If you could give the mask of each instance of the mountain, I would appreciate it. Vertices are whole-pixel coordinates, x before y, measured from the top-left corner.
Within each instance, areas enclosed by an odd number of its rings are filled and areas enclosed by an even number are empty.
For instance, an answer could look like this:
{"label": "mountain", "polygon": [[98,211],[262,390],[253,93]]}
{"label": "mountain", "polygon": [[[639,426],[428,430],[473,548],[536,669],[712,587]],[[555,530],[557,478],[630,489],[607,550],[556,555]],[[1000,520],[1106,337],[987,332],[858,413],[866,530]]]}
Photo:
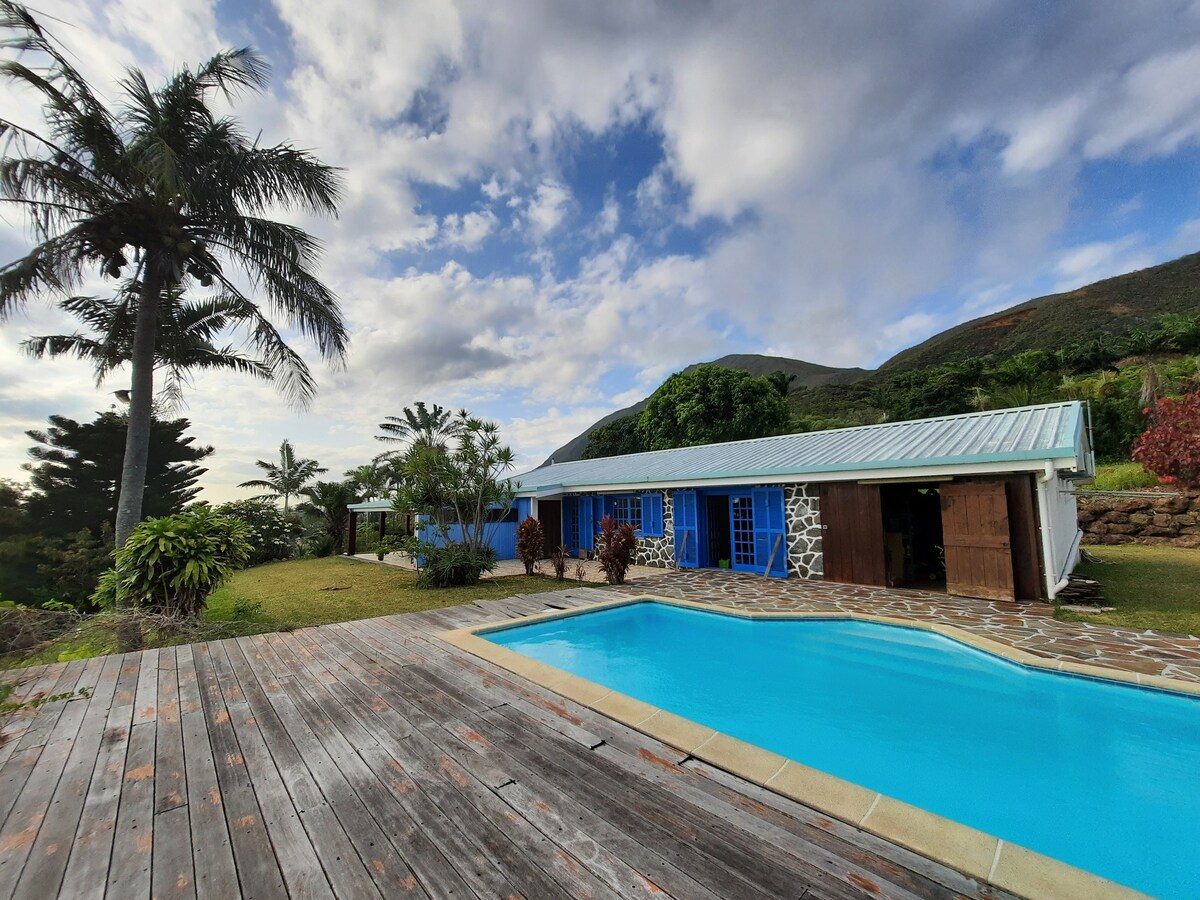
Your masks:
{"label": "mountain", "polygon": [[[732,354],[713,361],[711,364],[731,369],[746,371],[755,376],[765,376],[777,370],[796,377],[792,387],[821,387],[829,385],[847,385],[858,381],[870,374],[870,370],[858,368],[835,368],[793,359],[752,354]],[[630,406],[616,411],[600,419],[570,441],[554,451],[542,465],[548,464],[552,461],[560,463],[580,459],[587,445],[589,432],[627,416],[639,414],[644,410],[649,401],[648,397]],[[684,371],[689,371],[705,363],[696,363],[687,367]]]}
{"label": "mountain", "polygon": [[1011,307],[955,326],[893,356],[878,369],[879,376],[891,376],[947,362],[956,362],[988,355],[1004,358],[1028,350],[1053,351],[1071,343],[1083,343],[1102,330],[1119,336],[1166,313],[1193,314],[1200,312],[1200,252],[1149,268],[1111,278],[1067,292],[1032,299]]}

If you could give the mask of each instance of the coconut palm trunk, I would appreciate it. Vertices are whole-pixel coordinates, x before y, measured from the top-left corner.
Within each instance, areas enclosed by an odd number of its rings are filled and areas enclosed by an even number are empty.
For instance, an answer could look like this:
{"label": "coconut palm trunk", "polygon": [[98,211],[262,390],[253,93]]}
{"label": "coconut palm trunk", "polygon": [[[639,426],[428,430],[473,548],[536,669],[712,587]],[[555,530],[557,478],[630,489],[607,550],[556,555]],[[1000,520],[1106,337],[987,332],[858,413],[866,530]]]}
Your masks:
{"label": "coconut palm trunk", "polygon": [[140,521],[147,468],[153,411],[154,386],[153,379],[157,331],[157,317],[161,284],[156,275],[148,272],[140,293],[131,362],[131,390],[121,482],[114,529],[116,546],[122,546]]}

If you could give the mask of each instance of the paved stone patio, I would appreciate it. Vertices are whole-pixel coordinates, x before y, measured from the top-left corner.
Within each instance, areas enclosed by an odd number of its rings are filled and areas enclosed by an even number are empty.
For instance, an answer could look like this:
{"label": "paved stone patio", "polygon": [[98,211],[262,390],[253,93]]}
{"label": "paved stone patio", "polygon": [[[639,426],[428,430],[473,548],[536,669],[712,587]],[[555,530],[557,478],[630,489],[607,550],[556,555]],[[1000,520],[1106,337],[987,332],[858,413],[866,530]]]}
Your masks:
{"label": "paved stone patio", "polygon": [[1118,629],[1085,623],[1059,621],[1053,618],[1054,606],[1043,603],[1020,603],[980,600],[931,592],[839,584],[795,579],[765,579],[756,575],[708,570],[684,570],[641,579],[622,588],[627,593],[651,593],[738,608],[771,611],[816,611],[869,613],[952,625],[1038,655],[1200,683],[1200,637],[1159,632]]}

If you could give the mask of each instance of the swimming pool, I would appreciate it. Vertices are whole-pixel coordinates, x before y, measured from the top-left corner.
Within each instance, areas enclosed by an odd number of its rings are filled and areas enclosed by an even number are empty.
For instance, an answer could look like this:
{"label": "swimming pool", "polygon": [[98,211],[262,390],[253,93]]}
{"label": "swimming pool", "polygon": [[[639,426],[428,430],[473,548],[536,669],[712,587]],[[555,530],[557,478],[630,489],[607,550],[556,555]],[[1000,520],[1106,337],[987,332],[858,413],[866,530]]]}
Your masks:
{"label": "swimming pool", "polygon": [[1026,668],[928,630],[858,621],[818,619],[753,619],[653,602],[634,603],[479,633],[480,638],[845,780],[1148,893],[1167,898],[1196,896],[1200,869],[1200,698]]}

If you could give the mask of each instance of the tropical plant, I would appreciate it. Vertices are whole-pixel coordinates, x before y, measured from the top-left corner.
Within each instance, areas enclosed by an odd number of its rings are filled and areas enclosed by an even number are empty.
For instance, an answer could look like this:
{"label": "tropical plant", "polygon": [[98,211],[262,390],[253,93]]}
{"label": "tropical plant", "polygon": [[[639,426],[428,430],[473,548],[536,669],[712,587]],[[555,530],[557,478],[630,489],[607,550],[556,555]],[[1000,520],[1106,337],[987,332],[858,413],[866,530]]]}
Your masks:
{"label": "tropical plant", "polygon": [[531,516],[527,516],[524,520],[519,523],[516,530],[516,544],[515,551],[518,558],[523,562],[525,569],[525,574],[530,576],[534,575],[534,566],[537,561],[542,558],[544,551],[544,532],[540,522]]}
{"label": "tropical plant", "polygon": [[316,460],[296,457],[294,447],[286,438],[279,447],[279,463],[262,460],[256,460],[255,464],[266,473],[266,478],[250,480],[240,483],[238,487],[266,489],[267,493],[251,499],[264,499],[283,497],[283,513],[289,512],[290,498],[301,493],[306,484],[317,475],[327,472],[326,468],[320,467]]}
{"label": "tropical plant", "polygon": [[1195,390],[1178,399],[1168,397],[1160,399],[1153,410],[1149,411],[1151,424],[1133,444],[1131,457],[1165,482],[1174,484],[1185,489],[1200,489],[1200,390]]}
{"label": "tropical plant", "polygon": [[464,409],[457,414],[436,404],[430,408],[422,401],[417,401],[412,408],[404,407],[402,417],[388,416],[378,426],[385,434],[376,436],[377,441],[402,444],[402,447],[380,454],[380,459],[390,459],[404,456],[411,448],[422,446],[441,450],[445,450],[451,441],[460,435],[465,421],[468,417]]}
{"label": "tropical plant", "polygon": [[452,543],[444,546],[426,546],[422,548],[423,565],[418,575],[417,586],[424,588],[442,588],[464,586],[478,583],[483,573],[494,568],[496,561],[495,551],[491,547],[473,548],[460,543]]}
{"label": "tropical plant", "polygon": [[249,526],[204,507],[199,507],[173,516],[147,519],[137,526],[127,542],[115,552],[115,565],[101,576],[94,600],[102,606],[133,607],[148,611],[197,619],[204,611],[208,596],[249,559],[252,549],[248,539]]}
{"label": "tropical plant", "polygon": [[297,505],[297,511],[314,516],[320,521],[331,542],[334,554],[342,552],[349,521],[349,504],[358,502],[358,497],[351,485],[346,482],[330,482],[319,481],[300,489],[299,494],[305,497],[305,501]]}
{"label": "tropical plant", "polygon": [[[458,541],[474,551],[488,547],[495,524],[491,511],[510,507],[515,495],[511,484],[502,474],[513,467],[514,454],[510,448],[501,444],[497,425],[471,416],[462,410],[456,423],[458,432],[452,447],[439,447],[421,442],[412,447],[401,468],[401,484],[394,497],[393,506],[428,516],[444,545]],[[458,537],[451,534],[451,525],[459,525]]]}
{"label": "tropical plant", "polygon": [[[223,295],[197,300],[187,300],[180,285],[164,292],[158,312],[158,337],[154,361],[155,368],[166,375],[160,396],[170,408],[182,404],[183,390],[193,370],[227,370],[272,382],[280,375],[312,381],[304,362],[286,343],[256,305],[242,297]],[[109,299],[90,296],[69,297],[57,306],[77,319],[91,332],[31,337],[21,345],[34,358],[68,356],[92,362],[99,387],[112,372],[132,360],[138,306],[137,283],[126,281],[116,297]],[[220,346],[213,342],[239,329],[248,329],[253,341],[267,349],[256,358],[247,355],[228,343]]]}
{"label": "tropical plant", "polygon": [[[554,575],[556,581],[564,581],[566,569],[570,558],[570,549],[565,545],[560,544],[551,554],[550,559]],[[527,572],[527,574],[532,574],[532,572]]]}
{"label": "tropical plant", "polygon": [[[223,51],[195,69],[183,68],[155,90],[136,68],[121,82],[122,100],[111,109],[70,63],[66,54],[22,5],[1,0],[0,25],[12,35],[3,44],[29,60],[5,60],[0,75],[40,96],[46,125],[41,131],[0,119],[7,152],[0,164],[0,194],[25,210],[37,244],[28,254],[0,269],[0,315],[7,316],[31,298],[46,294],[64,298],[92,272],[118,280],[127,267],[136,307],[130,348],[131,378],[129,424],[116,523],[116,545],[122,545],[140,520],[151,423],[161,306],[174,288],[217,284],[223,293],[250,303],[227,266],[240,270],[253,287],[262,289],[271,308],[316,342],[324,358],[340,362],[346,350],[346,329],[335,297],[312,272],[319,246],[303,229],[264,218],[263,213],[296,208],[316,214],[334,214],[341,184],[335,170],[288,144],[262,147],[231,118],[217,115],[210,106],[216,94],[231,102],[241,90],[263,90],[268,68],[250,49]],[[277,336],[255,328],[250,336],[288,398],[300,404],[312,398],[316,386],[293,357],[279,358]]]}
{"label": "tropical plant", "polygon": [[378,459],[371,462],[346,471],[343,476],[352,484],[363,501],[383,499],[393,489],[398,474],[394,465]]}
{"label": "tropical plant", "polygon": [[596,536],[597,560],[609,584],[619,585],[624,583],[628,570],[632,564],[636,550],[637,540],[635,530],[632,524],[627,522],[619,524],[609,515],[605,515],[600,523],[600,530]]}

